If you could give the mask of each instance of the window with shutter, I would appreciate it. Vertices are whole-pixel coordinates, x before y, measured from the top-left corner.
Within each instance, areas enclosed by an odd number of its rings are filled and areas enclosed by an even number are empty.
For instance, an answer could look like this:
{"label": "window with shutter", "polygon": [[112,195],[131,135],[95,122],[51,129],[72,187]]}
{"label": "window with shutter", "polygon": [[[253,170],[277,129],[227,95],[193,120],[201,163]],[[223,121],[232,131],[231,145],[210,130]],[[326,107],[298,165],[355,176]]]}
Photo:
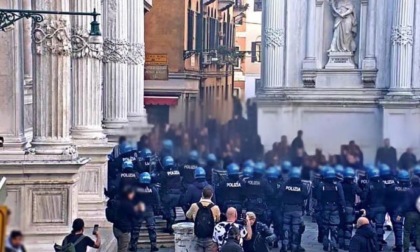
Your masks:
{"label": "window with shutter", "polygon": [[188,51],[192,51],[193,49],[194,31],[194,11],[190,9],[188,11],[188,23],[187,30],[188,28],[187,35],[187,49]]}

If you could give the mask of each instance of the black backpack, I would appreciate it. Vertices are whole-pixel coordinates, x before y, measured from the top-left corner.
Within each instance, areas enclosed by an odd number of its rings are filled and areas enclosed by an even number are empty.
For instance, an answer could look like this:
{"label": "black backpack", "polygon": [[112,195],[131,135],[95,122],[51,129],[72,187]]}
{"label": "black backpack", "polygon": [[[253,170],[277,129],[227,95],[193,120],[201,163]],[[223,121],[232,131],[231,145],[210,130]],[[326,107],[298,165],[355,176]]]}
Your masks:
{"label": "black backpack", "polygon": [[105,211],[106,217],[106,218],[109,222],[114,223],[118,220],[118,213],[120,206],[120,201],[116,199],[109,199],[107,203],[107,207]]}
{"label": "black backpack", "polygon": [[197,204],[199,208],[195,218],[194,225],[194,234],[199,238],[211,238],[213,234],[215,223],[213,215],[211,208],[215,206],[212,202],[207,207],[203,206],[201,202],[198,202]]}

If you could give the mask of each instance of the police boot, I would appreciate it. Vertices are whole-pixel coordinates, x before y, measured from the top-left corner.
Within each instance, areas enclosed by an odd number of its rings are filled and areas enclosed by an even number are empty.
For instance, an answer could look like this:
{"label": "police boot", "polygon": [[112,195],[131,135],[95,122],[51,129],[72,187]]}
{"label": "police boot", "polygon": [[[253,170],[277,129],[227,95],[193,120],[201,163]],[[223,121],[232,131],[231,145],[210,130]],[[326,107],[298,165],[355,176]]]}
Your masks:
{"label": "police boot", "polygon": [[323,246],[323,251],[329,251],[329,246],[327,245],[328,246]]}
{"label": "police boot", "polygon": [[152,245],[151,247],[151,251],[154,252],[155,251],[159,251],[159,247],[158,249],[156,245]]}
{"label": "police boot", "polygon": [[400,246],[397,246],[393,248],[392,251],[395,252],[402,252],[403,250],[404,249]]}

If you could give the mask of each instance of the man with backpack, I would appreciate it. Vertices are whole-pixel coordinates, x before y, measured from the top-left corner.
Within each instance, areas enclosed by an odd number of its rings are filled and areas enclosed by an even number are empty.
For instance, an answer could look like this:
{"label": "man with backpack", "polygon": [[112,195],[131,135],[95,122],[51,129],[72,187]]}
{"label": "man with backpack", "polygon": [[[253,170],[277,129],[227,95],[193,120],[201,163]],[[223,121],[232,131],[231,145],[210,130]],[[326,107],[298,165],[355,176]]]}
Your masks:
{"label": "man with backpack", "polygon": [[219,207],[214,204],[211,200],[213,196],[213,192],[212,187],[208,186],[203,189],[202,196],[199,202],[192,204],[189,210],[187,211],[186,216],[189,219],[194,220],[194,232],[197,239],[196,246],[194,251],[201,252],[216,252],[218,248],[216,243],[212,241],[213,232],[215,225],[220,219],[220,211]]}
{"label": "man with backpack", "polygon": [[[75,219],[72,226],[72,230],[70,234],[65,237],[62,243],[62,247],[58,251],[61,252],[86,252],[88,247],[92,247],[97,249],[100,248],[101,242],[100,236],[98,232],[94,234],[96,237],[96,241],[93,241],[90,237],[83,235],[84,229],[84,221],[81,219]],[[57,247],[56,250],[57,251]]]}

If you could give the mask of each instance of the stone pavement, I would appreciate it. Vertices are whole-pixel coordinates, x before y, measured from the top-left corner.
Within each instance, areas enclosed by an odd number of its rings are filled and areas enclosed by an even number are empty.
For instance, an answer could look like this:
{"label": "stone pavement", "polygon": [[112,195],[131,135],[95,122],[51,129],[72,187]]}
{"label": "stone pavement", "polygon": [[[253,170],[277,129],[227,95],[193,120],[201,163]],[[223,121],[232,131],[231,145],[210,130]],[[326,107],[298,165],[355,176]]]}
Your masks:
{"label": "stone pavement", "polygon": [[[307,217],[305,217],[305,221],[306,229],[303,235],[302,240],[302,245],[306,250],[308,252],[322,252],[322,244],[318,243],[317,240],[317,227],[316,223],[312,223],[311,218]],[[392,232],[386,230],[385,234],[385,238],[388,244],[384,251],[387,252],[391,252],[394,244],[394,236]],[[173,250],[175,249],[172,248],[168,249],[162,249],[159,251],[164,252],[175,251]],[[144,252],[149,251],[151,250],[139,250],[139,252]],[[416,250],[413,248],[411,248],[410,252]],[[274,249],[271,251],[279,251],[279,249]],[[343,252],[345,251],[343,250],[339,250]]]}

